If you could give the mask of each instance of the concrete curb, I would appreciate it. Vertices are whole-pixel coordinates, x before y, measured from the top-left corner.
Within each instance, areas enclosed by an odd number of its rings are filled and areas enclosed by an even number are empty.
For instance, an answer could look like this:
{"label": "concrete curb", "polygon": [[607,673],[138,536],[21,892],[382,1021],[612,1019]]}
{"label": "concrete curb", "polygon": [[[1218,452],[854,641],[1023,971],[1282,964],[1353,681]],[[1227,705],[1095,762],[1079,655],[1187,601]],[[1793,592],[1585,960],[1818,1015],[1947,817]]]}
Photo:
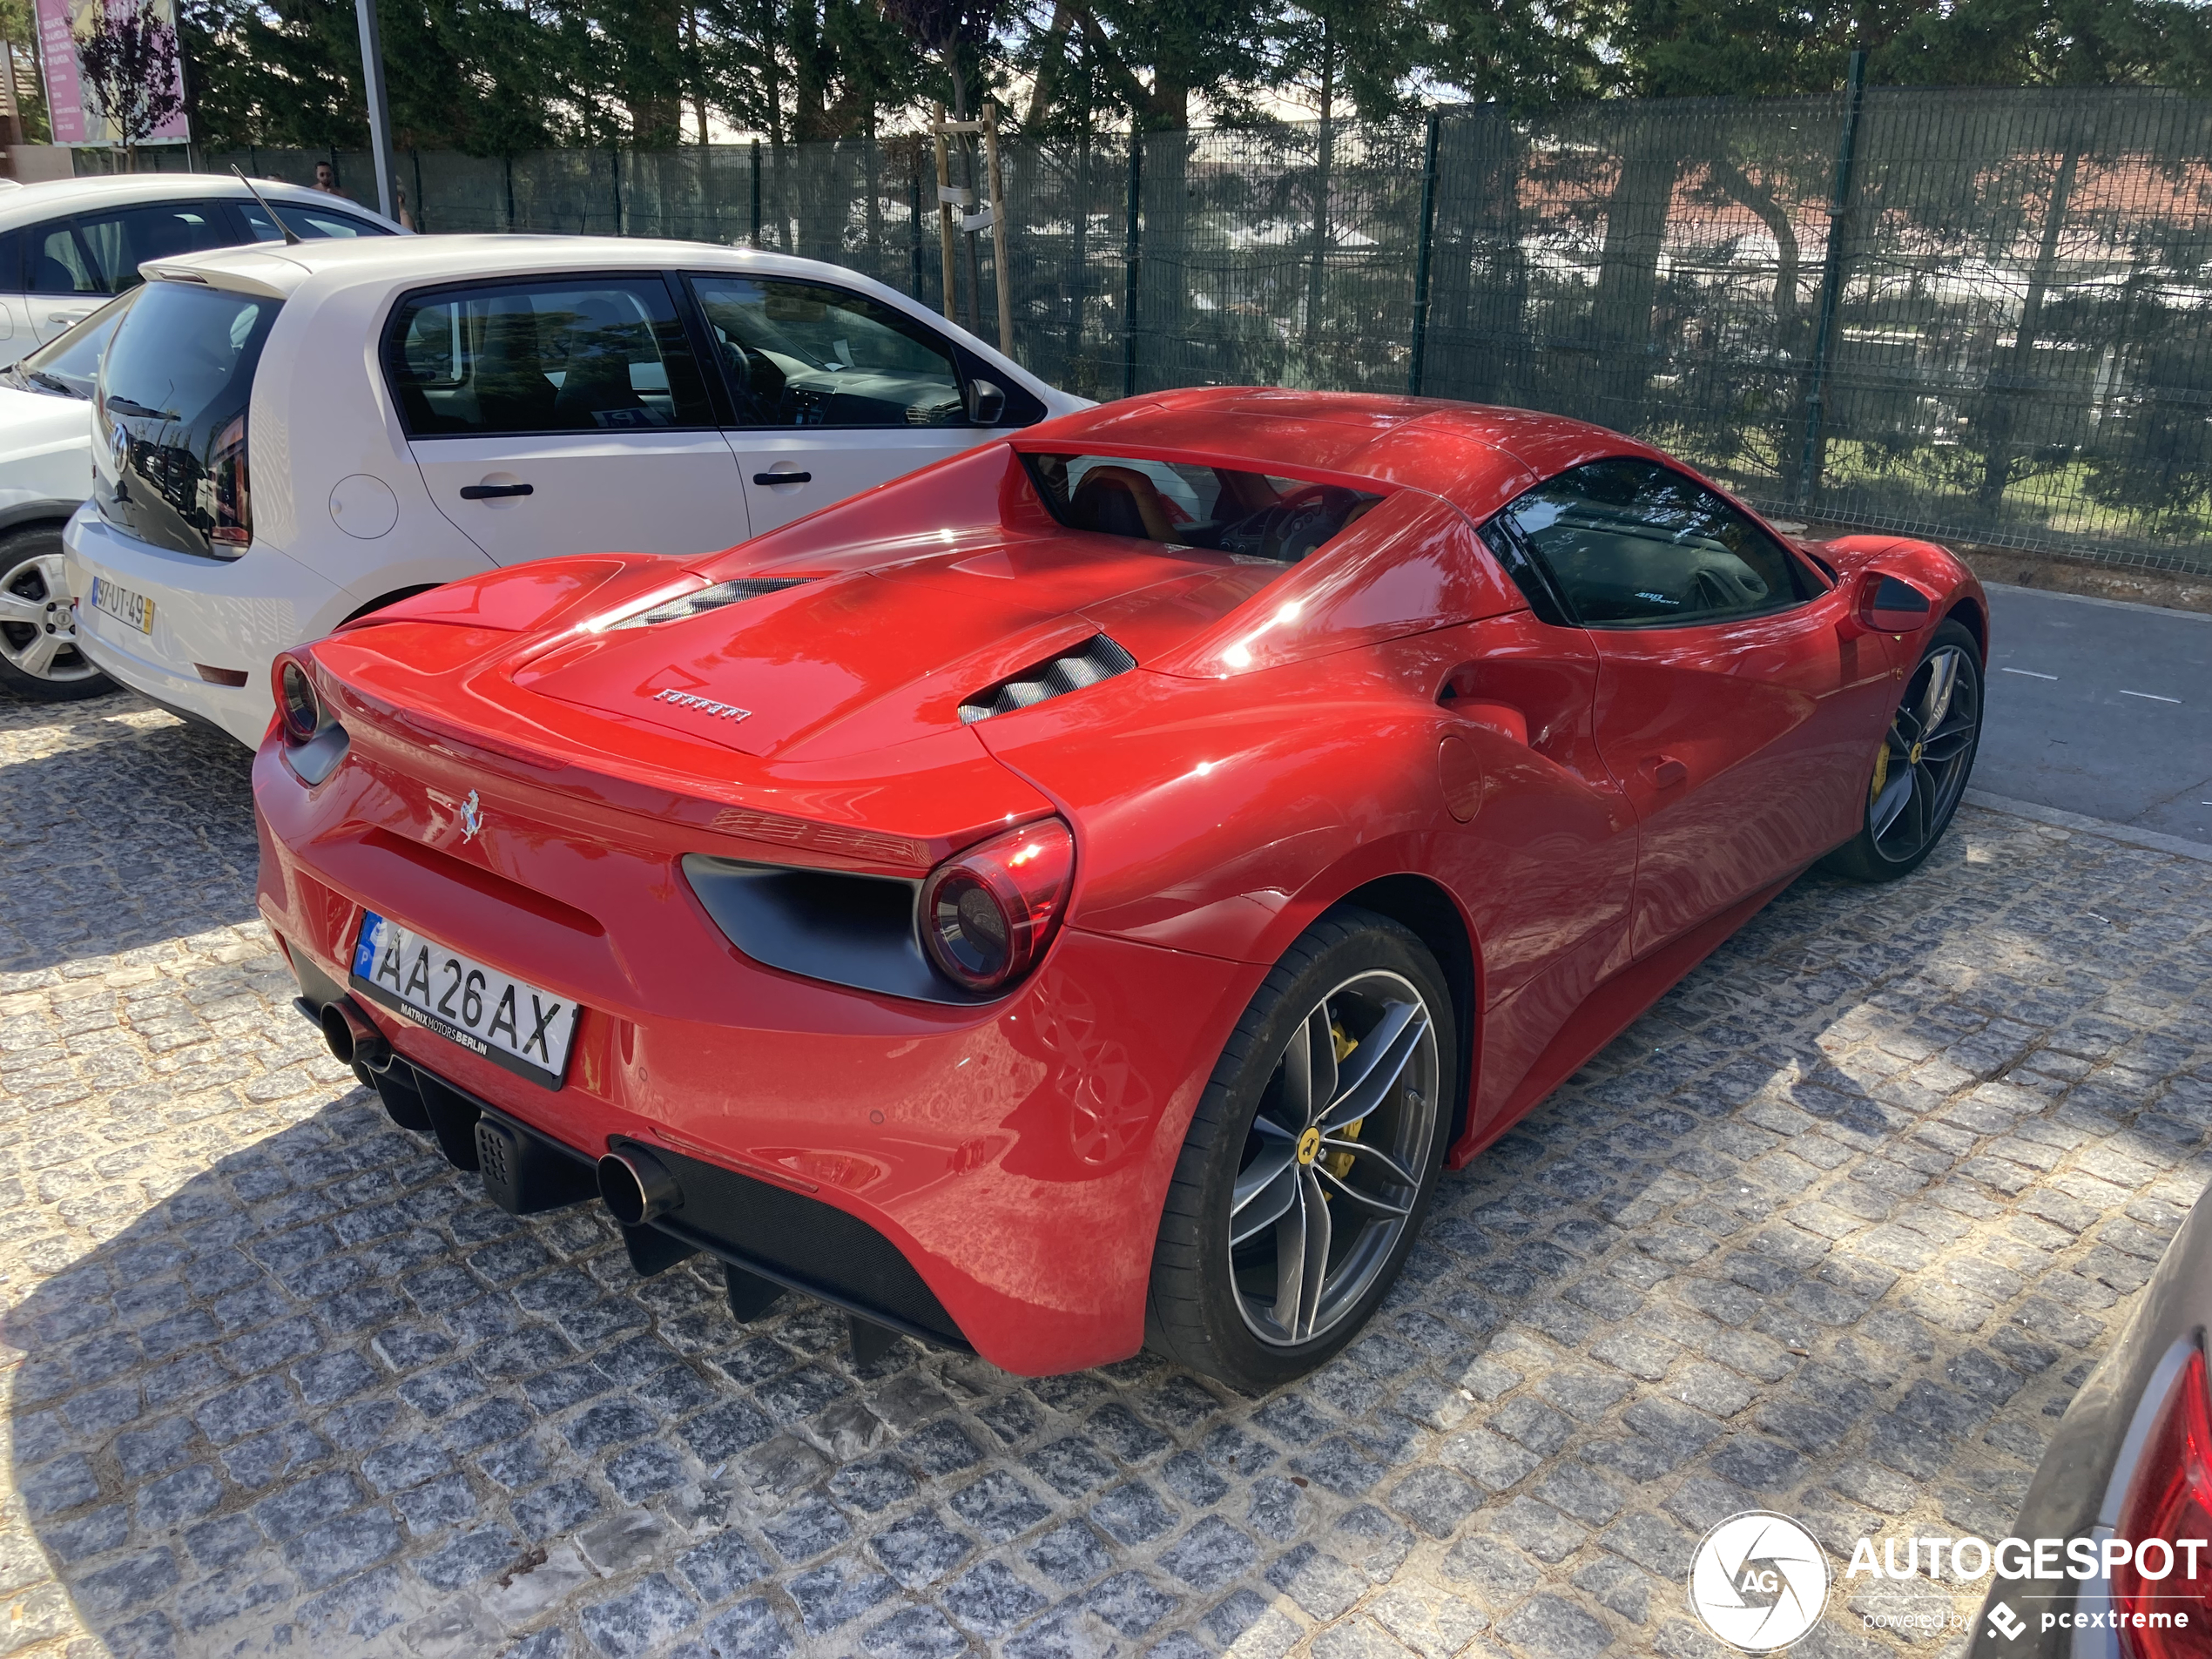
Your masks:
{"label": "concrete curb", "polygon": [[1999,813],[2023,818],[2054,827],[2098,836],[2130,845],[2206,862],[2212,862],[2212,845],[2003,797],[1969,787],[1964,797],[1964,804]]}

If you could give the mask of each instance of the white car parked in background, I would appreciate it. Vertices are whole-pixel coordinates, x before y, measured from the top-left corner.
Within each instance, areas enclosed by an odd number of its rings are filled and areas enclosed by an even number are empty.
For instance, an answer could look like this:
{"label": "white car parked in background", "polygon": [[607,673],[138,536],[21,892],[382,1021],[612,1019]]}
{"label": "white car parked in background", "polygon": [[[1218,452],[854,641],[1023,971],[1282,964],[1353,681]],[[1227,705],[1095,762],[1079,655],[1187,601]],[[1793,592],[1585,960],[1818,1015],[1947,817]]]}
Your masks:
{"label": "white car parked in background", "polygon": [[137,284],[143,262],[210,248],[283,239],[271,210],[302,239],[377,237],[403,233],[400,226],[369,210],[327,192],[266,180],[256,183],[266,206],[233,175],[147,173],[44,181],[0,192],[0,362],[12,361]]}
{"label": "white car parked in background", "polygon": [[0,374],[0,690],[44,701],[68,700],[109,691],[113,686],[77,648],[64,570],[63,525],[91,490],[91,401],[100,360],[117,322],[135,295],[136,289],[84,320]]}
{"label": "white car parked in background", "polygon": [[850,271],[807,260],[692,243],[474,235],[242,249],[156,261],[106,354],[97,402],[94,493],[65,532],[79,648],[107,674],[164,705],[258,745],[273,708],[269,667],[276,653],[398,597],[501,564],[597,550],[696,553],[721,549],[1015,427],[1084,407],[905,296]]}

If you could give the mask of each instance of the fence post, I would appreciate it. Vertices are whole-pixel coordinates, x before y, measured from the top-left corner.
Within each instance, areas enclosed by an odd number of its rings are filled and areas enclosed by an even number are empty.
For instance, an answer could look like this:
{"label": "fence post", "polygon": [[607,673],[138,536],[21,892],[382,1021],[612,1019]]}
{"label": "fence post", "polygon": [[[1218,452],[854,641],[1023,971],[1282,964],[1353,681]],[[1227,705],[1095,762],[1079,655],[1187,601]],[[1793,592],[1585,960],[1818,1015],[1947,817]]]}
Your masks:
{"label": "fence post", "polygon": [[1440,113],[1432,109],[1426,122],[1424,165],[1420,209],[1407,386],[1408,395],[1422,395],[1431,287],[1431,273],[1440,122]]}
{"label": "fence post", "polygon": [[1863,50],[1852,51],[1849,62],[1845,110],[1838,140],[1812,358],[1805,407],[1804,428],[1795,496],[1801,506],[1811,505],[1824,467],[1824,402],[1837,314],[1844,277],[1849,213],[1853,189],[1856,143],[1864,103],[1866,53]]}
{"label": "fence post", "polygon": [[756,138],[751,141],[751,243],[755,249],[761,247],[762,212],[761,151],[760,140]]}
{"label": "fence post", "polygon": [[1124,317],[1123,321],[1123,396],[1135,395],[1138,354],[1136,316],[1138,300],[1141,241],[1143,133],[1133,120],[1131,126],[1126,213]]}
{"label": "fence post", "polygon": [[617,237],[623,234],[623,206],[620,180],[619,145],[610,144],[611,194],[614,215],[614,233]]}
{"label": "fence post", "polygon": [[926,303],[923,292],[924,278],[921,153],[918,142],[913,152],[914,165],[910,178],[910,256],[912,295],[918,302]]}
{"label": "fence post", "polygon": [[513,157],[509,155],[504,160],[505,189],[507,216],[507,229],[511,232],[515,229],[516,219]]}

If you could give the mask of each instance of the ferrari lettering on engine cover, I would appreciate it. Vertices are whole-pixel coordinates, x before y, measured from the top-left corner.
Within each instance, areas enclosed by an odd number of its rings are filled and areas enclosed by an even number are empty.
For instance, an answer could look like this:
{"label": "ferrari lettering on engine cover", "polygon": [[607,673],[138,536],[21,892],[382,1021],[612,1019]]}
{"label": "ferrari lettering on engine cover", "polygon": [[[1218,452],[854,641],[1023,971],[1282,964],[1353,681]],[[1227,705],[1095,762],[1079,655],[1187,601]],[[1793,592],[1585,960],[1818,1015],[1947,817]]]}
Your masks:
{"label": "ferrari lettering on engine cover", "polygon": [[670,689],[655,693],[655,698],[678,706],[694,709],[723,718],[742,720],[750,718],[752,711]]}

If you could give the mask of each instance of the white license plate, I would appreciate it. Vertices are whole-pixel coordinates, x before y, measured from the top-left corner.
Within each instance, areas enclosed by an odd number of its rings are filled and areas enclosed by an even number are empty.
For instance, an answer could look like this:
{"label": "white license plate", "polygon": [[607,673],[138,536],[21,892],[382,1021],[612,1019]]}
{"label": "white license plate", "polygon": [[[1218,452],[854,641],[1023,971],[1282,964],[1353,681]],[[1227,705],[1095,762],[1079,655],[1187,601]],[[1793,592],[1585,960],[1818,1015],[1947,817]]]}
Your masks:
{"label": "white license plate", "polygon": [[150,598],[118,586],[104,576],[94,579],[91,598],[95,608],[118,619],[143,634],[151,635],[156,605]]}
{"label": "white license plate", "polygon": [[560,1088],[579,1010],[566,1000],[481,963],[374,913],[364,914],[349,975],[353,988],[424,1028],[547,1088]]}

